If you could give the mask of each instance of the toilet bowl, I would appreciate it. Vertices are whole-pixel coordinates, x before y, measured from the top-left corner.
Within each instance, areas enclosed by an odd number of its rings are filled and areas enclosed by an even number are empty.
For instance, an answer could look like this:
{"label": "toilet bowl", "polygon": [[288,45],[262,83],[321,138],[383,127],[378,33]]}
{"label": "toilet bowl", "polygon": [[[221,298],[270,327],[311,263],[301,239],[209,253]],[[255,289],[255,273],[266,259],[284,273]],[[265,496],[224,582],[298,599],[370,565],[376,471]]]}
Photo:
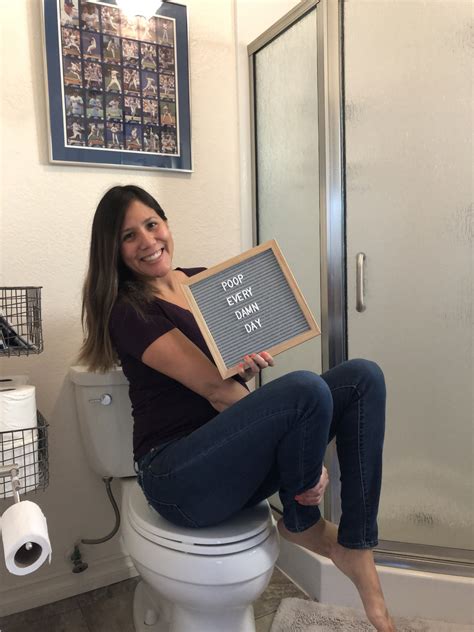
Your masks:
{"label": "toilet bowl", "polygon": [[176,526],[163,518],[148,504],[136,480],[131,455],[131,438],[133,425],[128,397],[128,383],[120,369],[104,374],[89,373],[84,367],[72,367],[70,377],[75,387],[76,402],[82,439],[92,468],[103,477],[120,476],[123,488],[121,511],[122,519],[121,536],[125,549],[130,556],[141,578],[134,595],[133,615],[136,632],[252,632],[256,632],[252,604],[261,594],[269,583],[279,551],[277,530],[267,501],[242,511],[231,519],[213,527],[194,529]]}
{"label": "toilet bowl", "polygon": [[122,510],[123,519],[122,534],[124,545],[147,587],[138,584],[134,600],[134,623],[137,632],[255,632],[255,624],[251,603],[257,599],[269,583],[278,554],[278,536],[267,501],[243,511],[234,518],[214,527],[195,529],[177,527],[160,516],[147,502],[137,482],[127,482],[123,497]]}

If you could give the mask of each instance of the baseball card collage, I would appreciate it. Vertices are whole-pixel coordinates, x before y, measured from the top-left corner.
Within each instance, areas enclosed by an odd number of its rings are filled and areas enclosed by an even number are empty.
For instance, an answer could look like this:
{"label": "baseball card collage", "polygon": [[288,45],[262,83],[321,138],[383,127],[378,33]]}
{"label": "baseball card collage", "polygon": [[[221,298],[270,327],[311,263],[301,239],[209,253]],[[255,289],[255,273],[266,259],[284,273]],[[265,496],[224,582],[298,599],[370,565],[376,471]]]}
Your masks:
{"label": "baseball card collage", "polygon": [[62,75],[64,98],[65,144],[70,146],[172,155],[179,155],[175,42],[175,19],[155,15],[149,19],[138,16],[129,17],[113,5],[85,0],[59,0],[61,11],[61,37]]}

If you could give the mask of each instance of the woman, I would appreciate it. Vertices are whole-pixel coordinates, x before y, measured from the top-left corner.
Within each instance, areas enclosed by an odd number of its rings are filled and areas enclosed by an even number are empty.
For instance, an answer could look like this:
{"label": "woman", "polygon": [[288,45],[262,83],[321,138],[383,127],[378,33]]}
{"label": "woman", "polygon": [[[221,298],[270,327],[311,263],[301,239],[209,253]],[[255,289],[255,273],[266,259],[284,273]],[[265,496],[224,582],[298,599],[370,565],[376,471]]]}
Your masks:
{"label": "woman", "polygon": [[[83,313],[86,335],[80,358],[93,370],[107,371],[119,359],[129,381],[134,420],[134,452],[139,481],[150,504],[167,519],[182,526],[201,527],[217,524],[246,507],[257,503],[278,491],[283,505],[283,517],[277,525],[282,537],[329,558],[356,584],[370,622],[381,632],[392,632],[394,628],[386,608],[371,549],[377,544],[377,515],[381,478],[381,462],[384,431],[385,389],[382,371],[373,363],[363,360],[348,361],[319,376],[304,370],[285,375],[250,393],[245,383],[274,362],[270,354],[263,351],[244,358],[236,377],[222,380],[183,295],[182,282],[203,269],[172,268],[174,244],[165,214],[155,199],[139,187],[115,186],[100,201],[93,221],[89,269],[84,288]],[[322,518],[318,507],[329,479],[322,460],[329,440],[336,436],[342,483],[342,516],[339,528]]]}

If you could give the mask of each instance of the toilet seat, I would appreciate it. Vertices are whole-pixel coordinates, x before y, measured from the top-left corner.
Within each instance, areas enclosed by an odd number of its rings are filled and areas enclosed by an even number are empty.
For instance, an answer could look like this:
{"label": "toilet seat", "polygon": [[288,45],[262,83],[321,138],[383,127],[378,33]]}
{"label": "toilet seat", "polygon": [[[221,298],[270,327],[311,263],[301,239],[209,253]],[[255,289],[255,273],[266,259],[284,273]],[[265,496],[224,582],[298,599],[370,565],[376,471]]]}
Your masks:
{"label": "toilet seat", "polygon": [[127,505],[129,522],[135,531],[148,540],[167,548],[197,555],[223,555],[247,550],[261,543],[270,535],[272,523],[268,502],[264,501],[253,507],[241,511],[237,516],[217,526],[197,529],[182,527],[173,524],[162,517],[149,505],[140,487],[136,483],[128,491]]}

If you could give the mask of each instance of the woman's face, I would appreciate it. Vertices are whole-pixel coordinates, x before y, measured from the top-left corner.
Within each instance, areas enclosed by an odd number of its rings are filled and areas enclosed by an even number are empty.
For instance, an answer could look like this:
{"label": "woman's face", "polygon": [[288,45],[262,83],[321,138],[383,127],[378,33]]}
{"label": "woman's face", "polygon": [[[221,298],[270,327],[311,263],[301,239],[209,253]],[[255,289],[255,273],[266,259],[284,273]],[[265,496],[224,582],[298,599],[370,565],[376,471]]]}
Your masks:
{"label": "woman's face", "polygon": [[126,212],[120,234],[120,251],[122,259],[125,265],[138,275],[153,278],[165,276],[172,268],[172,259],[174,248],[173,238],[166,221],[161,218],[155,211],[138,200],[133,200]]}

